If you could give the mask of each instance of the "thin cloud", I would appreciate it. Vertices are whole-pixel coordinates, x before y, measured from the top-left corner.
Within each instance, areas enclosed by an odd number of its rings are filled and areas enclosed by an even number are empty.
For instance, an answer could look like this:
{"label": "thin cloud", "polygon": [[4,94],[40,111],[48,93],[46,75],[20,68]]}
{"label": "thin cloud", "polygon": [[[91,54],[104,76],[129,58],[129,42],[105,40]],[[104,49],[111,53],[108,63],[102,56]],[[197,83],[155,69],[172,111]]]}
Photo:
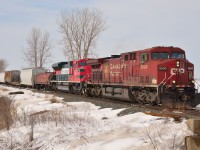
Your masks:
{"label": "thin cloud", "polygon": [[[199,76],[200,72],[200,67],[198,58],[196,57],[199,53],[199,47],[200,29],[199,31],[200,23],[199,17],[200,13],[200,0],[167,0],[153,0],[149,1],[145,0],[123,0],[125,1],[117,0],[94,0],[96,1],[88,0],[84,1],[78,0],[73,1],[59,0],[60,1],[52,0],[36,0],[32,1],[22,0],[11,0],[7,1],[2,1],[0,7],[0,33],[1,31],[0,39],[3,44],[0,45],[1,56],[8,60],[10,65],[9,68],[13,68],[20,69],[23,63],[20,56],[18,57],[22,48],[25,44],[25,39],[33,26],[41,27],[39,28],[49,31],[56,44],[60,40],[61,36],[58,31],[56,20],[57,15],[63,10],[66,9],[90,7],[95,7],[101,10],[107,19],[107,25],[110,27],[102,33],[97,43],[96,52],[99,57],[105,56],[105,50],[107,55],[116,54],[123,52],[146,48],[159,45],[174,46],[180,47],[186,50],[187,57],[190,61],[194,62],[196,71],[195,76]],[[65,59],[62,53],[60,45],[54,47],[54,62],[65,60]],[[15,54],[15,58],[10,57],[10,51]]]}

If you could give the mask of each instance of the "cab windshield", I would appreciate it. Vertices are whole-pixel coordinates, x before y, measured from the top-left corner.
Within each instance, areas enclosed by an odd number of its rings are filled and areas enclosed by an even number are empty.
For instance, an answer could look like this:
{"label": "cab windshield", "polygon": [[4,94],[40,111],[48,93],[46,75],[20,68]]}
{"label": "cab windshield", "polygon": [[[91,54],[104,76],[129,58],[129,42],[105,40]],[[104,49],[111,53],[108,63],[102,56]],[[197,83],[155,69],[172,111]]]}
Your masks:
{"label": "cab windshield", "polygon": [[177,53],[172,53],[171,56],[171,58],[180,59],[184,59],[185,57],[184,58],[184,53],[180,53],[176,52]]}
{"label": "cab windshield", "polygon": [[79,65],[82,66],[86,66],[88,64],[85,62],[79,62]]}
{"label": "cab windshield", "polygon": [[155,52],[153,53],[152,54],[152,59],[156,60],[157,59],[168,59],[169,57],[169,53],[164,52],[166,53],[161,53]]}

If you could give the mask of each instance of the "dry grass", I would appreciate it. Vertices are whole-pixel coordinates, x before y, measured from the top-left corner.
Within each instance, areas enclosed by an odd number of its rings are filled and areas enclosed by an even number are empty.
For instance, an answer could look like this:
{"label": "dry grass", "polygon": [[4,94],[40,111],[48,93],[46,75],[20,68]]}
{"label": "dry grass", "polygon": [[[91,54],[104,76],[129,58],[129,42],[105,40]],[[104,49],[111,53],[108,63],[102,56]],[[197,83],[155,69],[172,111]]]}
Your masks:
{"label": "dry grass", "polygon": [[43,110],[45,111],[40,111],[30,115],[30,116],[41,115],[46,113],[50,111],[48,110]]}
{"label": "dry grass", "polygon": [[[66,107],[62,109],[45,110],[37,112],[26,112],[25,109],[22,109],[22,113],[15,116],[14,120],[9,121],[10,125],[12,125],[12,127],[20,127],[24,126],[28,129],[27,130],[26,132],[22,132],[16,128],[11,129],[13,130],[7,130],[4,135],[3,133],[0,137],[0,149],[14,149],[19,146],[19,149],[38,149],[42,146],[45,146],[43,145],[38,145],[37,140],[35,140],[37,137],[38,128],[41,126],[47,125],[47,127],[59,127],[63,129],[67,126],[69,125],[76,126],[77,124],[77,128],[80,128],[80,126],[92,126],[96,127],[97,123],[95,119],[87,115],[89,114],[87,112],[86,114],[81,116],[73,112],[74,109],[72,105],[71,107]],[[5,116],[5,114],[8,116],[14,116],[12,115],[12,111],[8,111],[8,110],[12,110],[11,107],[13,105],[13,101],[8,101],[8,99],[4,97],[0,97],[0,106],[1,116]],[[7,128],[6,121],[5,117],[1,117],[0,123],[4,122],[4,123],[1,128]],[[86,133],[84,129],[81,133],[83,135],[81,138],[85,139],[86,142],[87,140],[84,136]],[[8,109],[4,110],[2,109],[5,105]],[[20,137],[16,136],[15,137],[16,133],[20,135]],[[54,103],[54,101],[55,97],[52,97]],[[4,111],[9,112],[7,113],[3,113]],[[60,100],[56,100],[56,102],[59,101]],[[3,103],[3,102],[3,101],[7,103]],[[69,129],[68,127],[65,129]]]}
{"label": "dry grass", "polygon": [[54,95],[50,100],[51,103],[57,103],[58,101],[56,97]]}
{"label": "dry grass", "polygon": [[8,89],[4,88],[0,88],[1,91],[8,91]]}
{"label": "dry grass", "polygon": [[1,97],[1,93],[7,91],[8,91],[8,89],[1,87],[0,88],[0,95]]}
{"label": "dry grass", "polygon": [[180,122],[182,118],[181,117],[180,115],[169,113],[161,113],[149,112],[145,112],[145,114],[146,114],[154,116],[163,117],[167,117],[174,118],[174,121]]}
{"label": "dry grass", "polygon": [[[97,123],[94,119],[86,115],[84,116],[80,116],[70,111],[62,110],[54,109],[56,110],[46,110],[30,114],[26,112],[22,116],[18,116],[18,119],[14,121],[19,122],[15,125],[22,127],[20,126],[24,126],[24,120],[26,120],[26,125],[25,125],[27,129],[25,132],[20,132],[22,131],[17,129],[12,130],[8,130],[5,134],[0,135],[0,149],[14,149],[18,146],[18,149],[48,149],[48,146],[51,141],[54,142],[51,138],[52,137],[43,140],[47,141],[44,143],[38,144],[37,140],[38,134],[38,128],[43,127],[47,125],[47,128],[58,127],[63,130],[64,134],[58,135],[58,137],[66,135],[68,135],[68,133],[64,131],[71,129],[70,125],[78,129],[89,126],[94,128],[97,124]],[[88,143],[87,139],[85,138],[86,136],[86,130],[82,129],[79,131],[82,136],[79,138],[82,139]],[[15,135],[20,135],[20,137],[19,137]]]}
{"label": "dry grass", "polygon": [[10,128],[10,127],[14,121],[14,120],[16,117],[16,109],[14,105],[14,102],[11,100],[5,97],[0,97],[0,129],[6,128],[8,131]]}
{"label": "dry grass", "polygon": [[0,116],[0,130],[5,128],[5,124],[3,120],[1,114]]}
{"label": "dry grass", "polygon": [[0,130],[4,128],[5,128],[6,124],[5,126],[3,111],[4,111],[4,103],[2,103],[6,100],[5,99],[4,97],[0,97]]}

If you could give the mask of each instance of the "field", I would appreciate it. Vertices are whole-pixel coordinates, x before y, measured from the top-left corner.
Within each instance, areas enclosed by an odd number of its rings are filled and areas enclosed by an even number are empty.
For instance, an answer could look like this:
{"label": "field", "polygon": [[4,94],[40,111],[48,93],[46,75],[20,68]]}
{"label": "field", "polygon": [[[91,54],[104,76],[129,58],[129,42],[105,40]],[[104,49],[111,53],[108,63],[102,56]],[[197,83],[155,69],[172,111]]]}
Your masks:
{"label": "field", "polygon": [[[114,110],[111,108],[106,108],[102,109],[98,106],[87,102],[64,102],[61,97],[56,97],[49,94],[36,93],[26,89],[20,89],[0,86],[1,102],[7,100],[9,101],[8,110],[9,113],[5,113],[5,111],[1,111],[1,116],[5,116],[5,114],[10,117],[1,117],[1,123],[0,138],[0,149],[59,149],[93,150],[112,149],[119,150],[150,149],[184,149],[184,140],[185,136],[192,135],[191,131],[187,128],[186,119],[183,118],[177,122],[173,118],[167,117],[158,117],[149,115],[139,112],[123,116],[118,116],[116,115],[125,109],[118,109]],[[24,94],[9,95],[10,92],[15,92],[21,90]],[[7,123],[2,124],[2,121]],[[2,110],[2,105],[0,105]]]}

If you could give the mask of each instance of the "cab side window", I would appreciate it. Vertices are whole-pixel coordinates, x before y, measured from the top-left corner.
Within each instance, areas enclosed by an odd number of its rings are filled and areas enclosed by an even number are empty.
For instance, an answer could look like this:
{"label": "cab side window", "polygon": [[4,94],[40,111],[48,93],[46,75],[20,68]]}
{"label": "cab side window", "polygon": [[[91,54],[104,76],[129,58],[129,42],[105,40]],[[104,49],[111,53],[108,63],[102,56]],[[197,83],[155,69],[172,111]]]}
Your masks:
{"label": "cab side window", "polygon": [[149,59],[149,54],[147,53],[141,53],[140,56],[140,63],[144,63],[148,61]]}
{"label": "cab side window", "polygon": [[128,61],[128,55],[125,55],[124,58],[125,61]]}
{"label": "cab side window", "polygon": [[136,60],[136,53],[131,53],[130,56],[130,60]]}

